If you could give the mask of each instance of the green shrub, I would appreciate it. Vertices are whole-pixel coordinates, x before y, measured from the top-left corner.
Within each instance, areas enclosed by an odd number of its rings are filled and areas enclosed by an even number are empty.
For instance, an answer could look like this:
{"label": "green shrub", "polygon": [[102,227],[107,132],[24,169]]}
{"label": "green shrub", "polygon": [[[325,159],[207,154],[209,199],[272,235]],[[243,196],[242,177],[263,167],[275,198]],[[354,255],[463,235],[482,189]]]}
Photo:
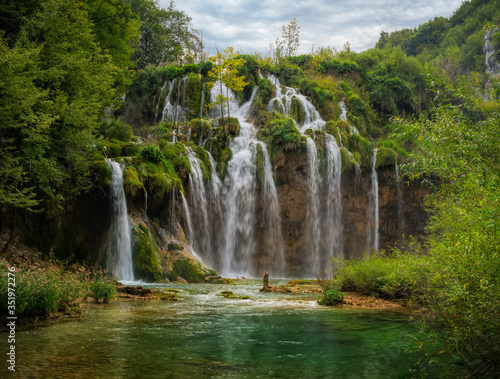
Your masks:
{"label": "green shrub", "polygon": [[285,148],[295,148],[302,144],[302,137],[300,133],[297,128],[296,128],[292,119],[279,117],[275,121],[271,122],[270,127],[272,132],[273,138],[273,143],[280,145],[285,145]]}
{"label": "green shrub", "polygon": [[421,255],[418,245],[414,245],[417,246],[415,253],[402,253],[398,251],[388,254],[382,251],[377,255],[366,255],[363,259],[340,260],[333,260],[335,274],[330,287],[343,291],[354,291],[365,295],[376,296],[387,298],[409,298],[418,293],[422,293],[425,289],[429,271],[427,257]]}
{"label": "green shrub", "polygon": [[141,150],[141,156],[147,161],[153,163],[157,163],[161,162],[164,158],[164,154],[162,152],[157,146],[149,145],[148,145]]}
{"label": "green shrub", "polygon": [[132,138],[133,134],[132,128],[127,124],[120,120],[113,119],[109,122],[105,122],[101,127],[102,132],[104,136],[110,139],[115,139],[120,141],[127,142]]}
{"label": "green shrub", "polygon": [[177,78],[181,73],[181,69],[175,66],[168,66],[164,71],[165,76],[170,80],[173,80]]}
{"label": "green shrub", "polygon": [[[16,287],[15,296],[16,300],[15,309],[15,316],[23,315],[31,317],[40,316],[46,316],[51,313],[59,311],[64,311],[75,306],[77,300],[85,296],[88,289],[87,272],[82,269],[65,269],[51,264],[31,263],[16,264],[15,266],[11,266],[4,258],[0,258],[0,266],[4,268],[9,267],[15,267],[15,279]],[[8,270],[4,269],[0,275],[0,312],[7,315],[8,309],[8,299],[9,287]]]}
{"label": "green shrub", "polygon": [[115,285],[111,279],[105,276],[98,272],[94,277],[90,285],[90,296],[97,302],[109,303],[112,299],[116,297],[117,292],[116,291]]}
{"label": "green shrub", "polygon": [[320,298],[319,296],[317,302],[321,305],[326,305],[326,306],[342,304],[344,301],[344,294],[341,292],[337,290],[333,289],[325,289],[323,290],[323,294]]}
{"label": "green shrub", "polygon": [[376,167],[395,165],[397,162],[397,155],[395,151],[390,148],[386,147],[379,147],[377,152]]}

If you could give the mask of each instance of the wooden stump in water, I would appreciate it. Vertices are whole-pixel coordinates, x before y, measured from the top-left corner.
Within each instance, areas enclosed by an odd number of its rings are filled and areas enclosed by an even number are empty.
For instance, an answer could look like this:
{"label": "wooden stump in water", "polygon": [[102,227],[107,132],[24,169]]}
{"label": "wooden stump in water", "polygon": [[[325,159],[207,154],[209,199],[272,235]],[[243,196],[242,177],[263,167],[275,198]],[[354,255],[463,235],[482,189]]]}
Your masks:
{"label": "wooden stump in water", "polygon": [[269,291],[269,274],[267,273],[265,273],[263,280],[263,288],[259,291],[263,292],[265,292]]}

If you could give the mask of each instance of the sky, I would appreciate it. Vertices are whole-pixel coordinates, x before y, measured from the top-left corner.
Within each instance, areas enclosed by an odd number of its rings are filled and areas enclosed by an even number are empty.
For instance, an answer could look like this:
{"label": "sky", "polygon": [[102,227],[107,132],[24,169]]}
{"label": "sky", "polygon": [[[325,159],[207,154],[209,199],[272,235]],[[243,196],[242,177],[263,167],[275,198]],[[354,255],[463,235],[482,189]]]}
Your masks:
{"label": "sky", "polygon": [[[203,32],[205,47],[212,54],[216,48],[223,49],[231,45],[241,53],[248,53],[258,52],[265,55],[270,54],[269,44],[281,36],[282,26],[288,24],[292,18],[296,18],[300,27],[300,45],[298,54],[310,53],[314,48],[331,46],[341,51],[346,42],[350,42],[352,50],[360,52],[375,46],[382,30],[388,32],[408,28],[414,28],[438,16],[450,17],[461,4],[463,0],[335,0],[331,1],[321,0],[267,0],[255,1],[233,0],[174,0],[176,8],[183,11],[192,18],[192,26]],[[161,6],[167,8],[171,0],[159,0]]]}

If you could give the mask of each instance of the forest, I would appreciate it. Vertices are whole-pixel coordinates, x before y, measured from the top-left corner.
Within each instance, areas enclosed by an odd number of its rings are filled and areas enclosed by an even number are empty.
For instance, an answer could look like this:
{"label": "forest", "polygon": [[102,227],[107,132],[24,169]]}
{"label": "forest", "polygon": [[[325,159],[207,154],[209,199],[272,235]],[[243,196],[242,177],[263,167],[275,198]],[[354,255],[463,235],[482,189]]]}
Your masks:
{"label": "forest", "polygon": [[[229,147],[244,127],[229,106],[231,100],[241,105],[251,100],[248,117],[256,129],[255,138],[268,147],[257,147],[256,172],[258,186],[265,187],[264,154],[268,154],[278,188],[287,169],[284,161],[306,150],[309,138],[314,138],[318,151],[320,175],[326,175],[327,144],[331,135],[339,149],[342,173],[397,167],[406,183],[421,183],[431,190],[424,203],[428,218],[421,236],[402,236],[401,242],[359,255],[334,250],[328,273],[322,278],[324,303],[335,303],[348,291],[389,300],[403,300],[423,313],[422,326],[413,346],[421,358],[407,373],[421,378],[439,366],[441,375],[492,378],[500,375],[500,128],[499,74],[500,68],[500,0],[465,0],[450,18],[437,17],[417,27],[382,33],[373,49],[355,53],[348,42],[340,49],[324,45],[310,54],[298,55],[300,28],[295,19],[285,26],[270,55],[240,52],[228,47],[211,56],[205,50],[202,32],[194,27],[188,14],[177,9],[173,1],[164,9],[154,0],[35,0],[31,1],[4,1],[0,6],[0,242],[2,267],[22,267],[17,277],[17,313],[32,317],[79,308],[78,301],[90,291],[97,300],[115,297],[114,280],[103,272],[106,268],[98,253],[81,246],[73,234],[56,238],[69,210],[76,209],[78,200],[110,189],[111,173],[106,159],[124,159],[123,184],[129,203],[138,210],[145,200],[152,224],[162,223],[161,209],[171,194],[187,195],[196,170],[190,157],[192,150],[199,160],[202,179],[207,183],[214,174],[223,182],[230,176],[230,160],[237,154]],[[147,280],[159,282],[164,274],[149,224],[133,229],[139,246],[133,251],[135,261]],[[318,111],[324,128],[301,130],[296,125],[306,125],[308,113],[293,99],[287,115],[272,101],[279,96],[273,78],[304,95]],[[0,274],[0,310],[7,313],[8,293],[7,269]],[[34,258],[24,259],[17,246],[26,245],[41,252]],[[183,105],[182,115],[166,111],[170,102]],[[490,64],[485,57],[485,34],[491,47]],[[221,87],[214,106],[210,101],[211,89]],[[170,89],[175,85],[184,90],[183,100]],[[230,111],[212,116],[217,105]],[[178,267],[170,280],[191,267]]]}

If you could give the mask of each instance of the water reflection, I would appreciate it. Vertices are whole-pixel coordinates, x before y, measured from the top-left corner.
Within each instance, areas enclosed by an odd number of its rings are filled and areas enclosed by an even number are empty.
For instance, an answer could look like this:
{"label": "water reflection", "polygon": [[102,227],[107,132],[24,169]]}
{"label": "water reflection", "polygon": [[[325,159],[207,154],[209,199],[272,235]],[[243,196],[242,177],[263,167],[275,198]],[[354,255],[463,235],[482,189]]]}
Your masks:
{"label": "water reflection", "polygon": [[[178,290],[183,301],[173,303],[158,301],[119,301],[106,305],[88,304],[84,318],[80,321],[66,322],[30,331],[18,332],[17,350],[18,374],[24,377],[128,378],[145,377],[189,378],[217,377],[222,378],[264,378],[273,377],[296,378],[338,377],[347,378],[374,378],[393,377],[410,366],[411,358],[401,348],[410,341],[409,334],[415,332],[415,326],[408,321],[408,316],[388,311],[373,311],[331,308],[318,306],[315,302],[316,295],[259,294],[260,283],[253,282],[242,286],[200,285],[167,285]],[[223,290],[251,296],[251,300],[226,299],[216,295]]]}

